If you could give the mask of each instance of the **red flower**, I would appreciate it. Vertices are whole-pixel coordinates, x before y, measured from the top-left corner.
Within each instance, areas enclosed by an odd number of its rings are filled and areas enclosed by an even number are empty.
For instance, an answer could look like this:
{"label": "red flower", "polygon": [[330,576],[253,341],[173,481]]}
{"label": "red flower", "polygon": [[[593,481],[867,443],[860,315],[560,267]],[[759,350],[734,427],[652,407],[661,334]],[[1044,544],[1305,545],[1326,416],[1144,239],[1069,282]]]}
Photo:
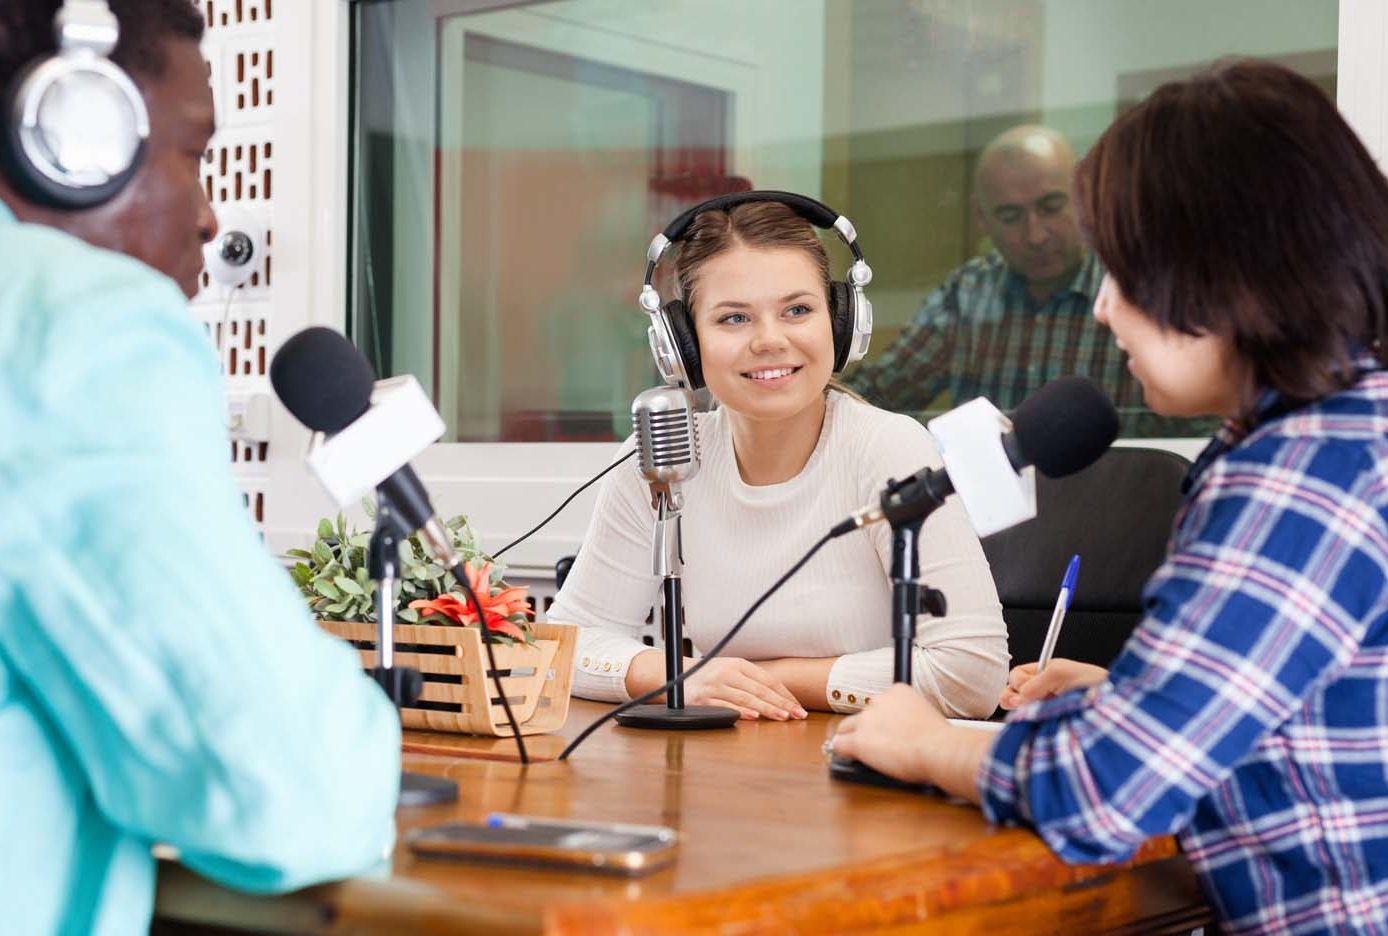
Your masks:
{"label": "red flower", "polygon": [[[525,598],[526,590],[523,586],[491,590],[491,563],[483,563],[479,570],[470,563],[464,564],[468,582],[480,602],[486,618],[487,630],[508,636],[522,643],[526,641],[526,633],[517,623],[506,619],[517,613],[529,616],[530,610]],[[446,593],[433,600],[422,599],[411,602],[407,607],[417,610],[422,618],[436,614],[463,626],[477,623],[477,614],[470,600],[452,593]]]}

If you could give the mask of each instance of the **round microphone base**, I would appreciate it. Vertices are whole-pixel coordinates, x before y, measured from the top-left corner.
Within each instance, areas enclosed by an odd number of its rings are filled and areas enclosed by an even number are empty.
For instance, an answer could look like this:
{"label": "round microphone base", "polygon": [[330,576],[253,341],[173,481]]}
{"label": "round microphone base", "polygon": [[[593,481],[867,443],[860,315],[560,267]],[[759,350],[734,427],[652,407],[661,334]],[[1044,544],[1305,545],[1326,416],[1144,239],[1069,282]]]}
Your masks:
{"label": "round microphone base", "polygon": [[638,706],[630,710],[614,716],[616,723],[627,727],[640,728],[685,730],[695,730],[733,727],[740,715],[735,710],[719,706],[688,706],[677,709],[657,704]]}
{"label": "round microphone base", "polygon": [[913,792],[945,795],[940,788],[932,784],[900,780],[886,775],[859,761],[837,756],[833,756],[830,761],[829,773],[832,780],[868,785]]}
{"label": "round microphone base", "polygon": [[401,776],[401,781],[398,805],[402,807],[424,806],[452,802],[458,800],[458,788],[457,784],[444,778],[431,775],[403,772]]}

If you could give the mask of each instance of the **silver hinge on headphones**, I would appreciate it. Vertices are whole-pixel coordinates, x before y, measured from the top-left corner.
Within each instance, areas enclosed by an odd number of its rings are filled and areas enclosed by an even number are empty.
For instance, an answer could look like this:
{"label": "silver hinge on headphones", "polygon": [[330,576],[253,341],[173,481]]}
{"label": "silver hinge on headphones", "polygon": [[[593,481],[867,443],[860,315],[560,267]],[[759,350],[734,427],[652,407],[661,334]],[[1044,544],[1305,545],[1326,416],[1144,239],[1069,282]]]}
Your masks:
{"label": "silver hinge on headphones", "polygon": [[657,263],[671,243],[663,233],[659,233],[653,239],[648,247],[647,254],[647,260],[651,263]]}
{"label": "silver hinge on headphones", "polygon": [[99,56],[106,56],[115,48],[119,34],[118,21],[105,0],[66,0],[54,20],[55,37],[62,53],[86,52]]}

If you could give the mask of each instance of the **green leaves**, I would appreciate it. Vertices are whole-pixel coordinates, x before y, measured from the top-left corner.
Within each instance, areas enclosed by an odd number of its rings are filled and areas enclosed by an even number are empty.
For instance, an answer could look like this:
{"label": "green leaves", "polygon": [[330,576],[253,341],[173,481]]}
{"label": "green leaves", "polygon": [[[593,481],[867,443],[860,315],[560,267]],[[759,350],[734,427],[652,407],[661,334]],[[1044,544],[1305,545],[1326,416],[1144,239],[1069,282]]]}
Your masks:
{"label": "green leaves", "polygon": [[343,592],[350,596],[361,596],[367,593],[365,589],[354,580],[344,575],[339,575],[334,577],[333,584]]}
{"label": "green leaves", "polygon": [[[350,528],[344,515],[338,514],[334,519],[322,518],[316,526],[316,539],[310,549],[288,549],[287,554],[297,560],[288,572],[312,611],[318,618],[355,622],[376,622],[376,584],[370,577],[366,562],[371,533]],[[459,589],[457,581],[415,534],[401,543],[395,593],[396,618],[411,623],[419,623],[419,613],[406,607],[412,600],[431,599]],[[493,561],[479,550],[466,518],[461,515],[445,520],[443,526],[464,561]],[[377,512],[375,502],[367,498],[362,502],[367,516],[374,521]],[[503,568],[493,565],[493,585],[501,581]]]}

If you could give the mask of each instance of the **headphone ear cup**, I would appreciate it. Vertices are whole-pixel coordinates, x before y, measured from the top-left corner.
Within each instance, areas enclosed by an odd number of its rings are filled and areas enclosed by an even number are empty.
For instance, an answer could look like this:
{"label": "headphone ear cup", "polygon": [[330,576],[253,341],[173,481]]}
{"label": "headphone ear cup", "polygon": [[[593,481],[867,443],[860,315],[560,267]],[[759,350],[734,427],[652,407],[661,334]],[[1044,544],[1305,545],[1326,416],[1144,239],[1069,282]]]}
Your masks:
{"label": "headphone ear cup", "polygon": [[852,345],[855,311],[853,307],[852,290],[846,281],[831,281],[829,285],[829,308],[834,350],[834,372],[840,372],[846,364]]}
{"label": "headphone ear cup", "polygon": [[[81,210],[98,206],[116,196],[136,173],[144,157],[148,135],[148,112],[141,93],[125,74],[105,59],[75,67],[61,57],[52,56],[26,66],[14,76],[0,100],[0,124],[4,125],[0,139],[0,167],[9,177],[20,195],[37,204],[61,210]],[[32,102],[33,97],[44,95],[66,80],[72,84],[74,74],[105,80],[115,96],[123,96],[129,110],[130,144],[121,168],[100,182],[87,181],[42,154],[31,155],[26,149],[21,116],[32,109],[42,114],[43,101]],[[67,131],[80,137],[85,128],[76,127]],[[41,169],[39,158],[46,162]]]}
{"label": "headphone ear cup", "polygon": [[701,389],[705,386],[699,354],[698,342],[685,304],[681,300],[675,299],[666,304],[663,310],[676,344],[676,349],[680,356],[685,373],[689,380],[691,390]]}

